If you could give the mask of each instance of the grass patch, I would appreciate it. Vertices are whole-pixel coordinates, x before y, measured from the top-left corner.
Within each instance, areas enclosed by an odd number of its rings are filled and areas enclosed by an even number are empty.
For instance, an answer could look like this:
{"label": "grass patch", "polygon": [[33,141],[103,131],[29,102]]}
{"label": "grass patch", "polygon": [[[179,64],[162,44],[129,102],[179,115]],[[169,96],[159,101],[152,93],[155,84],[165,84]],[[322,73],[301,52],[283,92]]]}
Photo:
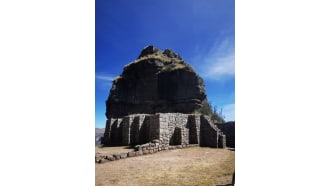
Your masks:
{"label": "grass patch", "polygon": [[184,61],[176,58],[171,58],[164,55],[155,53],[156,54],[150,54],[137,59],[134,61],[133,62],[133,63],[137,63],[145,60],[152,59],[157,59],[162,61],[166,63],[179,63]]}
{"label": "grass patch", "polygon": [[170,58],[160,53],[161,54],[156,53],[154,54],[150,54],[137,59],[130,63],[126,65],[125,65],[124,69],[126,69],[133,64],[139,63],[139,62],[147,60],[159,60],[163,62],[164,62],[164,64],[178,63],[182,63],[183,65],[184,61],[183,60],[175,58]]}
{"label": "grass patch", "polygon": [[193,68],[190,66],[184,63],[178,63],[180,64],[170,65],[166,65],[162,68],[161,72],[167,72],[180,69],[186,69],[192,72],[194,72]]}

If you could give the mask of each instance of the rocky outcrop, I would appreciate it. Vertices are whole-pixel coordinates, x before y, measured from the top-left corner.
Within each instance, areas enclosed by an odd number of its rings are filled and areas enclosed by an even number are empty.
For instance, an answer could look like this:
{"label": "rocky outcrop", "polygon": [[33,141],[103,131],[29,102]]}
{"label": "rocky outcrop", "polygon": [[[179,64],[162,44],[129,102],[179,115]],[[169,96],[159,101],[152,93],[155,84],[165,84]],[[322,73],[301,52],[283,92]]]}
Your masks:
{"label": "rocky outcrop", "polygon": [[184,62],[180,56],[170,49],[167,49],[163,51],[152,46],[144,48],[137,59],[131,63],[125,66],[121,75],[114,79],[106,105],[106,115],[108,119],[121,117],[133,114],[143,113],[144,114],[167,113],[182,113],[189,114],[197,111],[200,109],[202,102],[206,100],[206,94],[203,80],[197,75],[191,66]]}

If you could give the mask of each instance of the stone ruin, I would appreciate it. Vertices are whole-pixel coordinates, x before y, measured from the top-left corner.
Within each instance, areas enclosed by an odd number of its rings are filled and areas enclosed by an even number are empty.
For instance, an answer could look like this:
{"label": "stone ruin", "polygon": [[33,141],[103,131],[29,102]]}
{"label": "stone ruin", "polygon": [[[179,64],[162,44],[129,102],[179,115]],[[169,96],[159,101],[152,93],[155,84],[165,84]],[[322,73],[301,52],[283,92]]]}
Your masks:
{"label": "stone ruin", "polygon": [[171,146],[175,146],[179,145],[186,146],[190,144],[196,144],[202,146],[209,147],[222,148],[226,147],[226,139],[224,134],[213,124],[208,116],[195,114],[167,113],[158,113],[156,114],[134,114],[126,116],[122,118],[112,118],[107,121],[103,142],[107,145],[114,146],[120,145],[123,146],[133,146],[143,144],[145,144],[154,140],[158,140],[160,145],[162,145],[167,150]]}
{"label": "stone ruin", "polygon": [[131,63],[125,66],[122,74],[114,79],[106,105],[106,113],[107,119],[103,142],[104,146],[135,146],[134,152],[125,153],[111,156],[110,160],[132,156],[146,154],[160,151],[193,146],[198,146],[220,148],[226,148],[226,138],[219,128],[217,128],[208,116],[200,114],[200,110],[203,102],[207,101],[204,83],[191,66],[184,62],[180,56],[170,49],[162,51],[152,46],[144,48],[138,58]]}
{"label": "stone ruin", "polygon": [[235,121],[228,121],[230,122],[220,123],[215,123],[216,126],[225,134],[226,138],[226,146],[231,148],[235,148]]}

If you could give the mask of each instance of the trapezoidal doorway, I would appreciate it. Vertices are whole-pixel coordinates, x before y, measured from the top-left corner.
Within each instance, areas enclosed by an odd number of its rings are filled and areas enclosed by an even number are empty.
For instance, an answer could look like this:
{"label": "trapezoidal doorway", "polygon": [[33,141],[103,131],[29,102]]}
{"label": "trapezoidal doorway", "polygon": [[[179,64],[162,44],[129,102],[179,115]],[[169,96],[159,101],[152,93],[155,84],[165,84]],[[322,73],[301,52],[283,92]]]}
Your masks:
{"label": "trapezoidal doorway", "polygon": [[181,128],[176,127],[173,134],[170,139],[170,145],[181,145],[182,143],[182,133]]}

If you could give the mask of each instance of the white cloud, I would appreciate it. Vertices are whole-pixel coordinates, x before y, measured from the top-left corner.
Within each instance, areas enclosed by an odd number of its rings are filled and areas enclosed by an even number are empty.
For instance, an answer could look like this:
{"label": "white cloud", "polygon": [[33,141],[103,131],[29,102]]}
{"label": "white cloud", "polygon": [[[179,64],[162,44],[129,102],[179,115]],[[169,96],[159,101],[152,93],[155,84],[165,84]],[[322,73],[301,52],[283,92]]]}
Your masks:
{"label": "white cloud", "polygon": [[96,77],[97,82],[96,80],[96,86],[106,89],[109,89],[109,86],[111,89],[112,81],[115,77],[111,75],[107,74],[96,74],[95,79]]}
{"label": "white cloud", "polygon": [[235,103],[231,104],[228,104],[223,106],[223,108],[222,112],[225,117],[225,119],[224,117],[225,121],[234,121],[235,119]]}
{"label": "white cloud", "polygon": [[104,75],[96,75],[95,77],[97,78],[95,79],[107,81],[111,81],[115,78],[111,75],[106,75],[102,74]]}
{"label": "white cloud", "polygon": [[228,38],[221,41],[222,42],[216,41],[214,44],[211,48],[209,52],[204,56],[198,56],[200,62],[194,64],[201,64],[198,66],[199,68],[202,76],[207,79],[220,80],[224,78],[224,77],[233,76],[235,75],[235,54],[234,41]]}

